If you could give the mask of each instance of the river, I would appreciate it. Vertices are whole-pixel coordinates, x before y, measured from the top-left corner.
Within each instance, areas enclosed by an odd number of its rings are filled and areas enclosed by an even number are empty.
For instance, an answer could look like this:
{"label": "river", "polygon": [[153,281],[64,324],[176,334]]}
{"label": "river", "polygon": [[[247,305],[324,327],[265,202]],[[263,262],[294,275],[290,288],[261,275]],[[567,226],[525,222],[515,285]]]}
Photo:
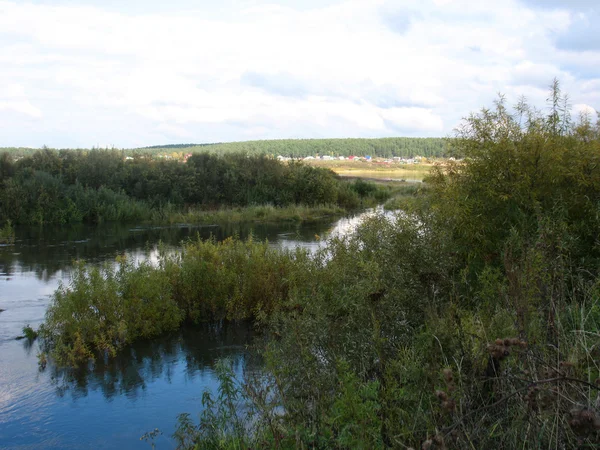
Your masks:
{"label": "river", "polygon": [[90,369],[61,370],[51,365],[39,372],[37,362],[38,344],[15,339],[29,323],[35,330],[42,322],[52,294],[60,283],[68,283],[75,259],[82,259],[91,264],[114,262],[117,255],[125,254],[137,260],[152,258],[160,241],[174,248],[183,240],[197,235],[206,238],[212,235],[219,239],[234,235],[244,238],[251,234],[257,239],[268,239],[271,245],[290,248],[301,246],[314,251],[329,236],[348,233],[368,212],[334,221],[328,220],[307,225],[288,224],[266,225],[144,227],[113,224],[94,226],[56,227],[17,229],[15,245],[0,247],[0,310],[0,363],[0,449],[150,449],[149,443],[139,440],[143,434],[159,427],[163,434],[154,440],[159,449],[175,447],[171,435],[175,429],[177,415],[186,411],[196,418],[201,409],[201,398],[205,390],[216,392],[217,385],[213,369],[216,360],[226,356],[233,361],[236,374],[240,376],[255,365],[246,349],[252,338],[252,328],[246,323],[211,325],[183,329],[175,333],[128,347],[115,358]]}

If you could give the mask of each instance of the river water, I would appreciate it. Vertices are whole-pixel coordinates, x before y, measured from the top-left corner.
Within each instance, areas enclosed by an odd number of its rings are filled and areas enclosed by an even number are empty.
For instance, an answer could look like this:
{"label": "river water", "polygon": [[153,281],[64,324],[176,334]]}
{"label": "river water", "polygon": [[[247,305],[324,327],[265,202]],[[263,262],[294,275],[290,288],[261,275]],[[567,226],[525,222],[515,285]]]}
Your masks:
{"label": "river water", "polygon": [[301,246],[315,251],[327,236],[346,233],[364,218],[364,214],[333,221],[328,220],[308,225],[285,224],[269,225],[139,227],[116,224],[36,229],[17,229],[15,245],[0,247],[0,310],[0,361],[0,449],[150,449],[150,444],[139,439],[145,433],[159,427],[163,434],[154,440],[159,449],[175,447],[171,435],[175,429],[177,415],[186,411],[196,418],[201,409],[201,398],[205,389],[216,393],[217,385],[213,369],[216,359],[226,357],[232,360],[238,376],[255,365],[246,349],[252,338],[252,328],[245,323],[213,325],[183,329],[175,333],[128,347],[112,360],[91,369],[61,370],[50,365],[40,373],[37,363],[38,346],[16,338],[28,323],[35,329],[41,324],[52,294],[61,282],[68,284],[75,260],[82,259],[91,265],[114,261],[116,256],[124,254],[139,260],[153,257],[159,241],[175,248],[182,240],[198,235],[204,238],[214,235],[218,240],[234,234],[244,238],[251,234],[257,239],[268,239],[272,245],[290,248]]}

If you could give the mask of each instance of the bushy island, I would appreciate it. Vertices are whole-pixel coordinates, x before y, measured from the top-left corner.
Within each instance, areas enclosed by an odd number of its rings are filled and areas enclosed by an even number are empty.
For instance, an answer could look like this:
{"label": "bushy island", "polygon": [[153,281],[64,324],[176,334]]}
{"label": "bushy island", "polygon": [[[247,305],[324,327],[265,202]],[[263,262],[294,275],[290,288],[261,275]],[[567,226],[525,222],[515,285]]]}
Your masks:
{"label": "bushy island", "polygon": [[222,385],[216,398],[204,395],[202,416],[181,415],[175,437],[179,448],[354,448],[473,449],[596,448],[600,443],[600,333],[600,125],[585,116],[572,123],[555,83],[549,113],[539,112],[521,103],[510,113],[503,101],[466,119],[452,144],[466,159],[436,167],[429,178],[430,190],[417,193],[395,220],[370,219],[351,236],[333,240],[314,256],[302,251],[277,250],[261,242],[235,240],[188,242],[177,255],[163,255],[157,267],[122,262],[118,269],[78,269],[72,284],[57,291],[40,332],[49,355],[62,364],[86,364],[95,358],[109,357],[129,342],[179,327],[184,322],[250,318],[263,331],[255,349],[265,360],[264,371],[236,380],[226,360],[217,366]]}
{"label": "bushy island", "polygon": [[9,218],[0,229],[0,244],[13,244],[15,239],[15,233]]}
{"label": "bushy island", "polygon": [[330,170],[306,166],[298,162],[283,163],[264,155],[248,155],[240,153],[220,155],[202,153],[194,154],[185,163],[158,159],[147,153],[131,157],[117,150],[57,150],[44,149],[27,156],[19,156],[11,151],[0,154],[0,227],[9,221],[16,225],[39,225],[87,222],[96,223],[109,221],[167,223],[179,222],[202,223],[218,220],[293,220],[298,221],[311,220],[327,215],[339,215],[347,210],[384,201],[390,196],[391,189],[361,181],[349,182],[342,180]]}

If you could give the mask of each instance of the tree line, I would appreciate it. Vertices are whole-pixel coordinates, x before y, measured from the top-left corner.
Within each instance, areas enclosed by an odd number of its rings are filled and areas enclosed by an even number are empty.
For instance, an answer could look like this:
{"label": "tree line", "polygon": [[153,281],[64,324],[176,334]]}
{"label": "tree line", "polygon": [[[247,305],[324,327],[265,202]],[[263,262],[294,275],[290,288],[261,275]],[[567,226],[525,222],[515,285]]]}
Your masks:
{"label": "tree line", "polygon": [[364,183],[349,184],[341,181],[332,171],[305,166],[300,163],[284,164],[264,155],[227,154],[223,156],[205,153],[194,154],[186,163],[153,159],[145,154],[128,159],[122,150],[57,150],[44,149],[27,156],[16,157],[10,152],[0,153],[0,216],[3,221],[10,220],[16,224],[34,224],[138,220],[147,217],[151,211],[162,208],[179,209],[194,207],[212,209],[224,206],[241,206],[270,204],[275,206],[336,204],[345,207],[357,207],[364,192]]}
{"label": "tree line", "polygon": [[[231,152],[241,152],[249,154],[259,154],[278,155],[295,158],[318,155],[339,156],[362,156],[369,155],[375,157],[408,157],[421,156],[434,158],[448,156],[447,141],[442,138],[423,138],[391,137],[374,139],[360,138],[332,139],[291,139],[250,141],[213,144],[206,146],[190,147],[186,149],[191,152],[200,151],[208,151],[220,154]],[[158,146],[155,150],[161,149]]]}

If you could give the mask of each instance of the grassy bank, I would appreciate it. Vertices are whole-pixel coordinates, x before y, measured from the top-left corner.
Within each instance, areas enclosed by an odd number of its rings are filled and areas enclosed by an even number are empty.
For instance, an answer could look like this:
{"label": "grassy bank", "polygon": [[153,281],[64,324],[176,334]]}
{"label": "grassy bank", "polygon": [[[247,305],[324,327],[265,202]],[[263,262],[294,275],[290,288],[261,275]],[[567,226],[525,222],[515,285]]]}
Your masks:
{"label": "grassy bank", "polygon": [[395,186],[394,193],[384,204],[384,209],[387,211],[399,211],[397,210],[412,211],[416,209],[422,202],[427,201],[429,189],[428,184],[418,183],[403,183]]}
{"label": "grassy bank", "polygon": [[309,206],[303,205],[297,205],[282,207],[278,207],[271,205],[260,205],[241,208],[226,208],[215,210],[198,210],[192,209],[185,212],[162,210],[154,213],[150,222],[173,224],[177,223],[202,224],[243,223],[290,222],[305,223],[318,221],[322,219],[342,216],[348,211],[336,205]]}

